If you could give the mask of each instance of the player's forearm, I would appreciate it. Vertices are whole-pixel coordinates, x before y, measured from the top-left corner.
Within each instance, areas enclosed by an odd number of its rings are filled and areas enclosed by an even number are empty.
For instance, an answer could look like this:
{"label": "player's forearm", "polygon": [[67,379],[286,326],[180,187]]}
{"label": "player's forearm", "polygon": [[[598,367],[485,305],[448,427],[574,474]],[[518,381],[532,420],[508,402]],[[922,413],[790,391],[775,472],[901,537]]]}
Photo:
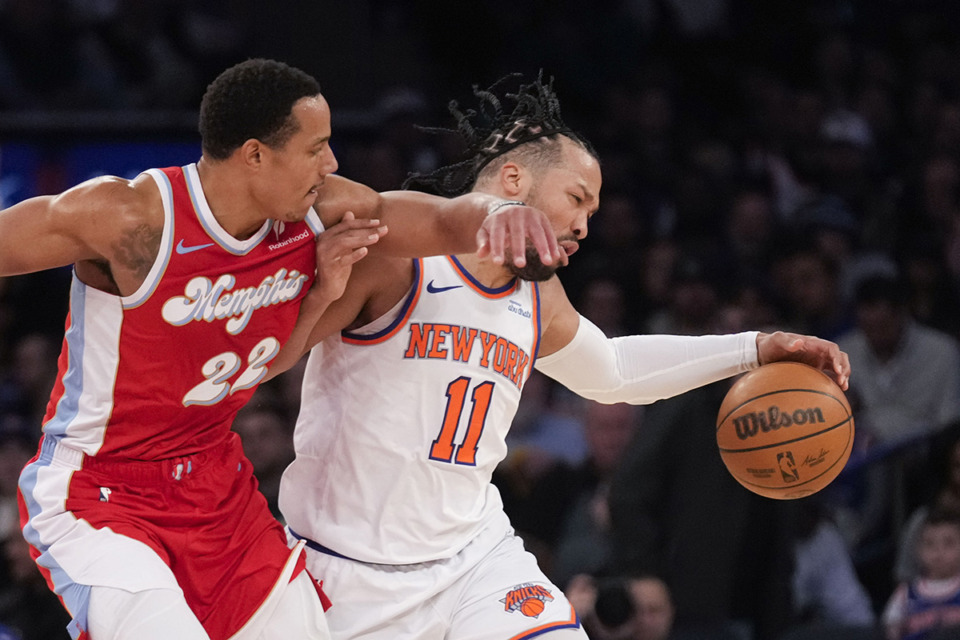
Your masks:
{"label": "player's forearm", "polygon": [[446,255],[475,252],[478,248],[477,234],[489,213],[502,199],[488,194],[472,193],[450,199],[414,192],[388,192],[381,195],[383,199],[378,215],[381,221],[390,228],[390,232],[370,251],[384,256],[403,257],[422,257],[434,255]]}
{"label": "player's forearm", "polygon": [[589,321],[581,317],[581,325],[572,342],[562,349],[537,361],[536,368],[583,397],[605,403],[627,402],[634,404],[646,404],[677,395],[748,370],[757,366],[756,332],[726,335],[700,336],[676,336],[664,335],[632,336],[609,339]]}

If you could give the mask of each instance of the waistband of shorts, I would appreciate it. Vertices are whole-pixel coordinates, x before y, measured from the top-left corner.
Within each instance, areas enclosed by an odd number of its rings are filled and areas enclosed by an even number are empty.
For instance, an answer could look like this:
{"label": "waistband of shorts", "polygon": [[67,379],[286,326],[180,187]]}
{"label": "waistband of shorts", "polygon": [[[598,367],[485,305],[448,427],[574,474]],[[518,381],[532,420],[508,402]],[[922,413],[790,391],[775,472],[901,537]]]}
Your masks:
{"label": "waistband of shorts", "polygon": [[102,473],[108,473],[112,476],[133,481],[159,481],[163,480],[180,481],[209,466],[221,467],[231,461],[237,464],[237,471],[241,468],[245,460],[240,449],[238,439],[232,433],[221,442],[204,450],[187,455],[157,460],[141,460],[121,458],[112,456],[105,457],[87,454],[80,450],[66,445],[57,438],[44,437],[40,447],[39,459],[52,462],[78,470],[82,469]]}
{"label": "waistband of shorts", "polygon": [[300,535],[288,526],[287,529],[293,537],[305,543],[306,547],[321,553],[342,559],[358,562],[356,559],[343,555],[317,542]]}

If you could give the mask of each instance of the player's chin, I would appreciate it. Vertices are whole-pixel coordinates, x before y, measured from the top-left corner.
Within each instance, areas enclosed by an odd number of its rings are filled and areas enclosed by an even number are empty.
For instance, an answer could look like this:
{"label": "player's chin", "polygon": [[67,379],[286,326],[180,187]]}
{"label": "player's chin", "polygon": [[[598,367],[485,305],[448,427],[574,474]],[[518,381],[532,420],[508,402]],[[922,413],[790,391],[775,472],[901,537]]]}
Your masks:
{"label": "player's chin", "polygon": [[528,255],[525,267],[518,267],[511,262],[507,264],[513,275],[523,280],[535,282],[542,282],[550,279],[556,272],[558,268],[557,264],[547,265],[543,264],[537,255],[531,259]]}
{"label": "player's chin", "polygon": [[311,205],[304,207],[302,206],[288,212],[282,219],[286,222],[301,222],[306,218],[312,208],[312,202]]}
{"label": "player's chin", "polygon": [[540,258],[539,253],[532,244],[528,243],[525,254],[526,263],[524,267],[518,267],[514,264],[511,256],[507,255],[505,263],[514,276],[526,281],[541,282],[548,280],[553,276],[561,265],[556,263],[548,265],[543,263]]}
{"label": "player's chin", "polygon": [[306,194],[301,202],[293,212],[291,215],[295,216],[297,221],[303,220],[307,215],[310,210],[314,207],[317,202],[319,197],[316,189],[312,189]]}

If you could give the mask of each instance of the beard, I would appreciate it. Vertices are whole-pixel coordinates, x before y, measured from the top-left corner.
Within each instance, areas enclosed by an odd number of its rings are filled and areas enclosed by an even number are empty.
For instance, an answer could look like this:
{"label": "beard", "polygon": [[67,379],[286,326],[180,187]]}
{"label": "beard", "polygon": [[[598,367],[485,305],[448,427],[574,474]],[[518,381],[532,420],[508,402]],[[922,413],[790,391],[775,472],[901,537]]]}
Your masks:
{"label": "beard", "polygon": [[534,246],[528,242],[525,253],[526,265],[521,268],[516,266],[513,261],[511,252],[508,247],[505,253],[505,265],[514,276],[522,280],[536,282],[542,282],[550,279],[556,272],[560,266],[557,262],[547,265],[542,262],[538,252]]}

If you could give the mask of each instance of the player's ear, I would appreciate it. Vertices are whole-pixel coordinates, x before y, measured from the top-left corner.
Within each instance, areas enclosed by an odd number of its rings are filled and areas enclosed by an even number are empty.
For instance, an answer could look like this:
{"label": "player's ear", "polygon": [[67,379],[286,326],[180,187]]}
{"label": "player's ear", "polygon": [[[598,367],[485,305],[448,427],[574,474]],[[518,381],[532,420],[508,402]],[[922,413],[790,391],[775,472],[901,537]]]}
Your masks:
{"label": "player's ear", "polygon": [[529,172],[525,171],[521,166],[513,162],[507,162],[501,167],[499,175],[501,187],[508,198],[521,199],[519,196],[529,188],[526,183],[529,181]]}
{"label": "player's ear", "polygon": [[244,163],[254,168],[258,168],[262,161],[263,144],[255,138],[251,138],[246,141],[237,151]]}

